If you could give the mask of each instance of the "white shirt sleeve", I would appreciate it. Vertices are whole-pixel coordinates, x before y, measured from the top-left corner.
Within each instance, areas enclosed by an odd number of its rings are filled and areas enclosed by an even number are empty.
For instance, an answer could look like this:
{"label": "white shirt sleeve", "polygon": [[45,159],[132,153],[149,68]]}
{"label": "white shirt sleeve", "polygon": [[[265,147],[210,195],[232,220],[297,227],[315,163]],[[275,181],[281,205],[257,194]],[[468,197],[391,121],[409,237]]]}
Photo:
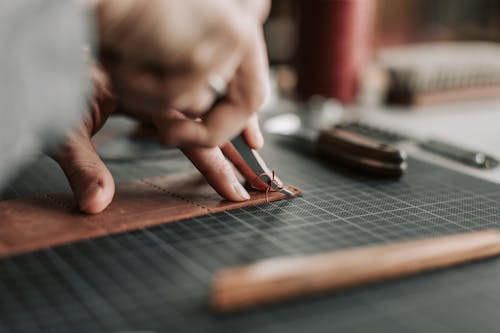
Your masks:
{"label": "white shirt sleeve", "polygon": [[85,45],[90,43],[92,35],[92,22],[89,14],[83,6],[80,0],[0,0],[0,189],[30,156],[34,156],[44,148],[60,140],[81,116],[84,109],[89,88],[88,74],[84,49]]}

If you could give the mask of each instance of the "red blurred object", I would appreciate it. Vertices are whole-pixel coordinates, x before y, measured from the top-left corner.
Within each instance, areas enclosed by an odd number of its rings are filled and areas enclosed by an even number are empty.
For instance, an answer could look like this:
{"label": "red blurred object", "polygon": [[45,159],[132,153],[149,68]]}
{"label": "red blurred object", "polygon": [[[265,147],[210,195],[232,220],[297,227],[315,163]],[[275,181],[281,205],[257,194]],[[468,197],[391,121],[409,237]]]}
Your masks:
{"label": "red blurred object", "polygon": [[345,103],[352,102],[356,96],[359,74],[371,54],[373,30],[375,11],[375,0],[303,0],[300,6],[300,31],[297,58],[298,85],[297,92],[302,98],[307,98],[313,95],[320,95],[335,98]]}

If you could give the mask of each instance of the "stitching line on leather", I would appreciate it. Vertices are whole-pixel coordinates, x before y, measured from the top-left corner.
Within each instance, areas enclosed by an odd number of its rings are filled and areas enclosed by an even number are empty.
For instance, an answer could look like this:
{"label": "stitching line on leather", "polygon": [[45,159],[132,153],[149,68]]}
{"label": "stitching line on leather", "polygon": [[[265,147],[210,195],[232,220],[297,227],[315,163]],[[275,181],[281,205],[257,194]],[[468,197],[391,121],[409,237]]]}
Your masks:
{"label": "stitching line on leather", "polygon": [[191,204],[199,207],[206,210],[209,214],[214,212],[209,208],[198,203],[192,200],[186,198],[174,192],[168,190],[163,187],[153,183],[144,179],[140,179],[140,181],[147,185],[163,192],[166,194],[178,199],[180,199]]}
{"label": "stitching line on leather", "polygon": [[[47,194],[42,195],[47,199],[51,202],[51,203],[64,209],[71,210],[71,206],[66,204],[60,200],[56,199],[53,195],[47,193]],[[83,213],[81,213],[81,218],[85,221],[83,222],[93,224],[106,231],[108,231],[108,228],[101,222],[96,221],[91,219],[91,216]]]}
{"label": "stitching line on leather", "polygon": [[49,201],[57,206],[59,206],[65,209],[70,209],[70,206],[69,206],[61,201],[57,199],[53,196],[50,194],[44,194],[44,197],[48,199]]}

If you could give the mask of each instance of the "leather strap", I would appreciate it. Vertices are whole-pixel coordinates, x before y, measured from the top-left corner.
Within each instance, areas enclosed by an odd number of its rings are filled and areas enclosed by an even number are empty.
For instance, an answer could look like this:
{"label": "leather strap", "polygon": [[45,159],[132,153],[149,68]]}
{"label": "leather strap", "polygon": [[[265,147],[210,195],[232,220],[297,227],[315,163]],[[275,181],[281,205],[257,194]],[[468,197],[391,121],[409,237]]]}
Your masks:
{"label": "leather strap", "polygon": [[[279,192],[271,192],[267,193],[250,191],[251,199],[244,202],[234,202],[224,201],[205,181],[199,174],[183,173],[126,182],[117,185],[114,200],[104,212],[96,215],[86,215],[79,212],[73,197],[70,193],[47,194],[40,197],[0,201],[0,256],[6,256],[91,238],[118,233],[204,215],[282,199],[288,196]],[[290,186],[285,187],[296,195],[300,194],[300,190]]]}

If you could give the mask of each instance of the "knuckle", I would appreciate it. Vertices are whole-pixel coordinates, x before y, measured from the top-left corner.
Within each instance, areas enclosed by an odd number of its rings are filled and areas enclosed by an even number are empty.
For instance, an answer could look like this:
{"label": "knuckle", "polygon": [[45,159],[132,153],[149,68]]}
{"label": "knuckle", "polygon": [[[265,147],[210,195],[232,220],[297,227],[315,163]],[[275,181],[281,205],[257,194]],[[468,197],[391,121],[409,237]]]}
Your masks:
{"label": "knuckle", "polygon": [[265,102],[267,98],[268,94],[268,92],[265,84],[258,84],[246,97],[246,104],[248,109],[250,113],[252,113],[259,109]]}
{"label": "knuckle", "polygon": [[207,65],[209,59],[205,58],[206,51],[205,51],[207,47],[206,44],[200,44],[194,48],[183,58],[182,62],[182,66],[178,67],[179,72],[187,73],[192,72],[198,72],[203,70]]}
{"label": "knuckle", "polygon": [[203,91],[197,93],[191,100],[190,105],[183,110],[183,113],[189,116],[199,116],[205,113],[210,107],[213,102],[214,98],[212,94],[208,91]]}
{"label": "knuckle", "polygon": [[216,174],[224,176],[229,175],[233,172],[232,168],[228,162],[224,159],[222,158],[218,158],[213,161],[214,170],[216,173]]}
{"label": "knuckle", "polygon": [[91,178],[98,182],[97,180],[101,178],[104,171],[104,166],[100,163],[93,161],[81,160],[77,160],[79,161],[74,161],[66,171],[66,174],[69,179],[84,181],[82,180],[88,180]]}
{"label": "knuckle", "polygon": [[218,135],[212,134],[206,138],[205,143],[208,148],[214,148],[219,146],[224,143],[223,142],[222,137],[221,139]]}

